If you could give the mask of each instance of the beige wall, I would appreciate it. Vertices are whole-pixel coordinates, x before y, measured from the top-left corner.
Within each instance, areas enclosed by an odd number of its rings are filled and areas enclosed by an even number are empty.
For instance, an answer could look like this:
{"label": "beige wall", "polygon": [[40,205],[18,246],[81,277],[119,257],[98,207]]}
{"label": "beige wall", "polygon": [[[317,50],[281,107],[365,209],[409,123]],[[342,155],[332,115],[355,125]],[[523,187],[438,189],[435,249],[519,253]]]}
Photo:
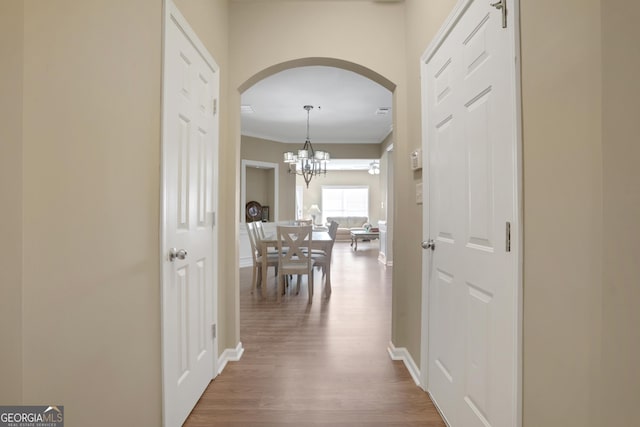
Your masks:
{"label": "beige wall", "polygon": [[623,426],[640,425],[640,412],[637,407],[640,394],[640,370],[637,365],[640,360],[640,243],[640,170],[638,163],[640,158],[638,100],[640,96],[640,55],[637,47],[640,36],[640,2],[605,2],[601,3],[602,16],[603,112],[602,130],[604,207],[602,316],[601,411],[600,425]]}
{"label": "beige wall", "polygon": [[[308,211],[312,204],[317,204],[323,212],[322,197],[322,186],[339,186],[343,185],[366,186],[369,188],[369,221],[376,226],[380,217],[380,200],[381,195],[380,184],[380,179],[381,175],[371,175],[366,171],[328,171],[326,175],[320,176],[312,179],[307,189],[304,180],[299,176],[297,180],[297,185],[303,186],[303,217],[310,218]],[[317,218],[318,224],[321,219]]]}
{"label": "beige wall", "polygon": [[599,406],[596,374],[600,366],[600,342],[602,263],[602,191],[600,1],[575,0],[559,3],[547,0],[522,3],[522,80],[524,167],[524,426],[596,426],[592,414]]}
{"label": "beige wall", "polygon": [[[279,216],[278,220],[291,219],[294,217],[295,207],[295,176],[288,174],[288,170],[282,162],[284,152],[288,150],[288,144],[284,144],[276,142],[252,137],[242,136],[241,151],[241,159],[265,162],[278,164],[279,196],[278,214]],[[240,221],[244,221],[245,215],[245,211],[244,207],[240,207],[240,199],[237,204],[239,208],[238,212]],[[273,221],[274,219],[274,213],[272,210],[271,215]],[[246,202],[252,200],[247,195]]]}
{"label": "beige wall", "polygon": [[22,217],[23,182],[22,171],[22,85],[23,63],[23,6],[21,0],[7,0],[0,2],[0,74],[0,142],[0,234],[2,241],[0,248],[0,379],[0,404],[22,404]]}
{"label": "beige wall", "polygon": [[396,115],[397,119],[406,122],[408,131],[406,144],[394,144],[394,188],[395,192],[393,253],[394,260],[393,279],[394,287],[393,316],[393,342],[398,347],[406,347],[416,363],[420,364],[421,304],[421,256],[420,243],[422,239],[422,206],[415,203],[415,184],[422,181],[422,171],[411,171],[409,157],[410,153],[421,146],[421,107],[420,58],[454,6],[456,0],[405,0],[406,10],[406,31],[407,41],[406,54],[408,87],[407,92],[407,107],[405,116]]}
{"label": "beige wall", "polygon": [[247,202],[252,201],[258,201],[261,205],[273,207],[274,179],[274,169],[269,170],[262,168],[246,167],[246,198]]}
{"label": "beige wall", "polygon": [[109,425],[114,413],[135,425],[159,425],[161,396],[160,365],[159,214],[161,15],[162,3],[152,0],[133,2],[81,2],[70,0],[46,2],[25,0],[24,27],[24,132],[23,136],[24,218],[23,336],[24,402],[60,402],[70,409],[65,413],[69,425]]}

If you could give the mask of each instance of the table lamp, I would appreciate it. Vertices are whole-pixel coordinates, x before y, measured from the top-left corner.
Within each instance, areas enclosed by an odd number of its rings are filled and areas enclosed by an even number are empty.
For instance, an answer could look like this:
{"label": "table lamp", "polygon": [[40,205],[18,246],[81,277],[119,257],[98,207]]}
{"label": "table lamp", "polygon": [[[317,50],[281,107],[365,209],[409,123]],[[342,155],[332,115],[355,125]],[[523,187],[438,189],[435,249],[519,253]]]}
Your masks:
{"label": "table lamp", "polygon": [[316,225],[316,217],[321,214],[321,211],[318,205],[316,204],[312,204],[308,211],[311,216],[313,220],[313,224]]}

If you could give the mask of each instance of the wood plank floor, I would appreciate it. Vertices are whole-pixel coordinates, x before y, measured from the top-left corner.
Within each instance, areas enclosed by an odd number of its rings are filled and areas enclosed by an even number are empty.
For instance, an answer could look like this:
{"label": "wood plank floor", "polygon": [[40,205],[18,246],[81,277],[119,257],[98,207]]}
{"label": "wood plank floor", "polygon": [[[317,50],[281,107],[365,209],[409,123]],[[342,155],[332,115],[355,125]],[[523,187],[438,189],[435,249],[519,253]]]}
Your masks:
{"label": "wood plank floor", "polygon": [[391,268],[385,268],[377,262],[377,242],[362,242],[354,253],[348,243],[337,242],[335,247],[332,269],[333,292],[329,300],[321,297],[321,273],[316,274],[316,288],[312,306],[307,304],[307,289],[304,281],[299,295],[289,294],[280,305],[276,302],[274,270],[269,268],[268,298],[262,299],[258,291],[254,296],[250,292],[251,268],[240,269],[240,316],[241,338],[245,351],[241,361],[229,363],[221,374],[211,383],[185,423],[189,427],[222,426],[445,426],[427,394],[415,385],[402,362],[392,361],[387,352],[391,328]]}

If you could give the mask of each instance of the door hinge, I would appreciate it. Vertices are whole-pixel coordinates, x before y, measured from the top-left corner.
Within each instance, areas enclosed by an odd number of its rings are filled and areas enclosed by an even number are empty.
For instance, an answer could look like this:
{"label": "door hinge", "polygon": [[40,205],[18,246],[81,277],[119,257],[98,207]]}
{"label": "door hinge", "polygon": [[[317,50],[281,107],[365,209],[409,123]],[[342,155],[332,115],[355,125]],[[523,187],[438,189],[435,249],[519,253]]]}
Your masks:
{"label": "door hinge", "polygon": [[213,101],[212,105],[213,115],[216,115],[217,113],[217,98],[214,98]]}
{"label": "door hinge", "polygon": [[216,212],[210,212],[211,226],[214,227],[216,223]]}
{"label": "door hinge", "polygon": [[506,252],[510,252],[511,250],[511,226],[510,222],[506,222],[506,233],[505,248]]}
{"label": "door hinge", "polygon": [[217,335],[217,331],[216,324],[212,324],[212,338],[214,338],[215,339]]}
{"label": "door hinge", "polygon": [[506,0],[499,0],[499,1],[489,4],[493,7],[494,7],[502,12],[502,28],[507,28],[507,4]]}

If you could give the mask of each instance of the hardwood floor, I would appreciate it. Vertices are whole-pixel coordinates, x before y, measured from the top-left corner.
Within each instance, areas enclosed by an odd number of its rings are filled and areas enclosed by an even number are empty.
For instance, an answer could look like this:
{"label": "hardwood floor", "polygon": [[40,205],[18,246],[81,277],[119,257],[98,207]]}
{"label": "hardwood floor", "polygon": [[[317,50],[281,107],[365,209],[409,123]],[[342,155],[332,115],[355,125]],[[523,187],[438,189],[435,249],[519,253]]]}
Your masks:
{"label": "hardwood floor", "polygon": [[316,287],[312,305],[308,305],[306,283],[302,285],[300,294],[290,293],[279,305],[276,301],[274,270],[269,268],[268,298],[262,299],[259,292],[250,295],[251,268],[243,268],[240,274],[240,316],[241,338],[245,351],[241,361],[229,363],[221,374],[211,383],[185,423],[189,427],[220,426],[445,426],[427,394],[415,385],[402,362],[392,361],[387,352],[391,328],[391,268],[385,269],[377,260],[377,242],[362,242],[354,253],[348,243],[337,242],[334,248],[332,271],[332,295],[328,300],[321,297],[321,273],[315,273]]}

